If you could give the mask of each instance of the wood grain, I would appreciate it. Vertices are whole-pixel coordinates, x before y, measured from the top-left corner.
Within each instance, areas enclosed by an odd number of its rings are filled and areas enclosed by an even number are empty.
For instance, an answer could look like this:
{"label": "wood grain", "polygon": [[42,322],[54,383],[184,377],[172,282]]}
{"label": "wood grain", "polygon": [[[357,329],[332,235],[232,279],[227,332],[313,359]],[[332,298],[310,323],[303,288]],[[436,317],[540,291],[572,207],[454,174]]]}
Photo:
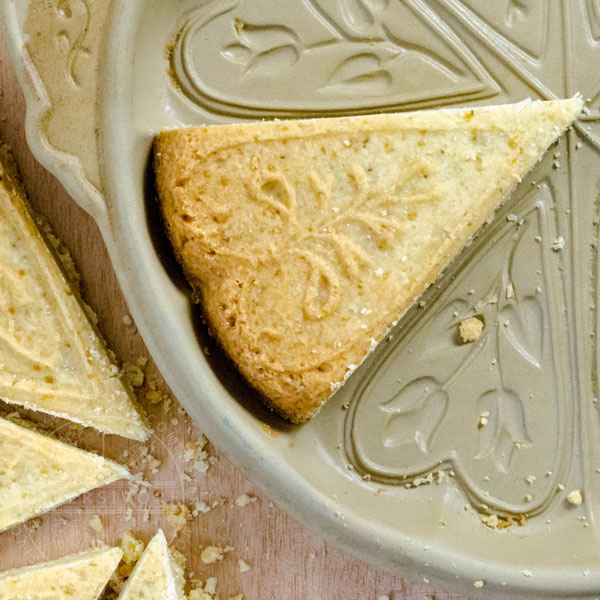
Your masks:
{"label": "wood grain", "polygon": [[[80,433],[57,420],[31,415],[63,433],[80,447],[102,453],[138,470],[136,459],[146,448],[162,462],[155,473],[144,472],[147,485],[128,502],[129,485],[118,483],[90,493],[33,521],[0,534],[0,571],[53,558],[83,549],[100,540],[115,545],[124,531],[129,530],[147,542],[160,525],[173,546],[186,556],[188,579],[201,579],[214,575],[219,579],[218,588],[221,599],[242,592],[247,600],[321,600],[376,599],[387,596],[391,600],[458,600],[457,596],[435,592],[423,583],[411,583],[375,569],[349,556],[298,524],[264,497],[243,508],[236,506],[235,499],[245,492],[254,496],[252,484],[209,445],[214,462],[206,473],[199,473],[183,461],[184,444],[197,438],[198,432],[174,398],[168,411],[164,411],[166,402],[151,406],[140,389],[140,399],[150,416],[155,431],[151,441],[145,445],[87,431]],[[81,276],[82,295],[97,314],[101,331],[120,360],[132,362],[148,354],[134,325],[126,325],[123,320],[127,308],[98,230],[93,220],[72,201],[59,182],[37,163],[27,147],[24,130],[24,100],[2,43],[0,50],[0,139],[11,146],[24,179],[31,203],[47,220],[72,253]],[[176,537],[163,512],[165,502],[182,502],[189,506],[200,500],[210,503],[221,496],[225,502],[208,513],[196,516]],[[204,565],[200,560],[200,547],[209,544],[231,545],[235,547],[220,564]],[[95,514],[100,516],[105,529],[99,534],[90,529],[89,521]],[[146,380],[154,378],[167,390],[150,359],[146,371]],[[240,574],[238,564],[240,557],[253,566],[249,572]]]}

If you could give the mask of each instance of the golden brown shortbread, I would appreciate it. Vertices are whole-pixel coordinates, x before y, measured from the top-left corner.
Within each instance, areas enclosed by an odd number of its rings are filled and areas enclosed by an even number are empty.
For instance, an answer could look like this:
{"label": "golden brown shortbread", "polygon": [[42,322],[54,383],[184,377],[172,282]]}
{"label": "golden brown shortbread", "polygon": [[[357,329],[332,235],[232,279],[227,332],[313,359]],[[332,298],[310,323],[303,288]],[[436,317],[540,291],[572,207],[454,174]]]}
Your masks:
{"label": "golden brown shortbread", "polygon": [[167,229],[176,253],[202,305],[211,330],[243,374],[277,412],[296,423],[310,419],[425,290],[582,109],[580,98],[547,102],[529,102],[493,107],[295,121],[281,121],[186,128],[159,133],[154,144],[154,160],[158,191]]}

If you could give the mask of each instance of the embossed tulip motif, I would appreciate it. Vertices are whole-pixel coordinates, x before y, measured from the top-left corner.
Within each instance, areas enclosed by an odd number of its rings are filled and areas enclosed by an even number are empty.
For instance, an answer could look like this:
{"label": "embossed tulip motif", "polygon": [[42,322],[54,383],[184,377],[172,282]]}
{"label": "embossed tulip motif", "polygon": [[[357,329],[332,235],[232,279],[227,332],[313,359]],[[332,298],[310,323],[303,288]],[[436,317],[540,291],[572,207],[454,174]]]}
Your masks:
{"label": "embossed tulip motif", "polygon": [[265,72],[274,73],[281,69],[291,68],[299,57],[299,49],[300,43],[295,33],[289,27],[277,26],[271,27],[267,29],[260,26],[255,26],[238,21],[236,22],[239,42],[228,45],[220,52],[223,57],[242,66],[245,74]]}
{"label": "embossed tulip motif", "polygon": [[[227,0],[207,4],[194,11],[177,35],[171,63],[172,72],[180,91],[204,108],[243,116],[257,113],[275,116],[311,112],[321,115],[364,112],[365,105],[388,109],[408,103],[415,106],[429,106],[434,103],[490,97],[500,89],[455,34],[443,23],[434,27],[439,38],[425,48],[419,41],[432,25],[422,20],[418,4],[377,0],[303,0],[273,4],[267,16],[259,5],[248,0]],[[415,71],[431,81],[426,92],[415,78]],[[274,85],[278,94],[271,94]]]}
{"label": "embossed tulip motif", "polygon": [[[556,442],[561,439],[559,381],[552,331],[563,318],[546,298],[559,257],[543,240],[555,236],[545,205],[553,202],[549,184],[544,182],[517,202],[518,215],[506,212],[458,261],[471,266],[454,273],[455,279],[430,292],[424,308],[416,307],[405,319],[406,325],[394,347],[382,357],[374,370],[375,376],[357,389],[346,423],[346,450],[358,473],[389,484],[406,483],[429,472],[449,467],[454,471],[474,504],[506,514],[532,514],[544,508],[553,496],[554,474],[538,484],[536,496],[527,502],[527,474],[534,472],[559,472],[562,459]],[[475,316],[485,323],[481,337],[473,343],[463,343],[458,330],[462,320]],[[531,264],[533,254],[537,268],[534,278],[524,264]],[[494,263],[485,255],[491,251],[503,258]],[[536,400],[533,390],[544,390],[544,397]],[[508,488],[506,482],[520,481]]]}
{"label": "embossed tulip motif", "polygon": [[401,389],[391,400],[381,405],[381,410],[393,416],[387,421],[382,443],[387,447],[396,448],[413,443],[416,443],[421,451],[426,454],[431,440],[447,408],[448,396],[436,380],[430,377],[424,377],[412,381]]}

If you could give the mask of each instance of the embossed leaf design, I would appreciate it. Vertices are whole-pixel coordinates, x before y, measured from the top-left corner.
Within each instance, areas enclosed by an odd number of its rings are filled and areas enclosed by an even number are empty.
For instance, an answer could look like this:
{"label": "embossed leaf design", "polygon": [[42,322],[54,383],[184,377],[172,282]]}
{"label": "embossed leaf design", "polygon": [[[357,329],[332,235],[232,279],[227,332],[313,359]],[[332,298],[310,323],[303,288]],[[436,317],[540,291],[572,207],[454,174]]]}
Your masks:
{"label": "embossed leaf design", "polygon": [[276,47],[260,53],[250,60],[246,69],[246,73],[270,73],[288,68],[295,64],[299,57],[299,53],[295,46],[290,44]]}
{"label": "embossed leaf design", "polygon": [[238,29],[240,42],[251,49],[255,53],[260,53],[276,47],[288,45],[297,45],[299,41],[298,37],[292,29],[283,25],[255,25],[250,23],[238,22],[237,31]]}
{"label": "embossed leaf design", "polygon": [[528,4],[527,0],[510,0],[508,7],[507,16],[507,23],[513,23],[517,19],[523,18],[527,16],[528,10]]}
{"label": "embossed leaf design", "polygon": [[240,44],[231,44],[223,49],[221,52],[221,55],[228,60],[240,64],[244,65],[248,63],[252,56],[252,52],[247,46]]}
{"label": "embossed leaf design", "polygon": [[396,447],[405,445],[416,444],[423,454],[427,453],[433,437],[445,414],[449,397],[436,380],[430,377],[424,377],[412,381],[404,387],[387,402],[380,406],[380,410],[391,415],[384,428],[383,439],[384,447]]}
{"label": "embossed leaf design", "polygon": [[357,33],[359,34],[372,27],[375,23],[374,17],[365,5],[359,0],[342,0],[342,11],[343,17],[347,25]]}
{"label": "embossed leaf design", "polygon": [[480,428],[480,446],[476,459],[483,459],[493,456],[498,469],[504,472],[508,470],[517,443],[523,446],[529,445],[531,441],[527,431],[524,409],[521,399],[513,392],[503,389],[496,389],[484,393],[479,399],[477,405],[480,414],[487,414],[488,423]]}
{"label": "embossed leaf design", "polygon": [[544,320],[543,313],[539,298],[535,296],[524,297],[518,304],[509,304],[503,307],[500,313],[500,320],[501,330],[514,348],[527,360],[536,367],[540,367],[543,358],[544,336]]}
{"label": "embossed leaf design", "polygon": [[68,19],[72,18],[73,14],[72,15],[71,0],[59,0],[57,7],[57,12],[62,16]]}
{"label": "embossed leaf design", "polygon": [[331,265],[319,256],[311,252],[305,252],[304,257],[310,266],[310,272],[306,286],[303,304],[303,310],[307,318],[313,320],[321,319],[327,316],[337,308],[341,299],[341,295],[339,287],[337,284],[337,277],[335,272]]}
{"label": "embossed leaf design", "polygon": [[363,0],[365,6],[375,13],[380,13],[385,12],[389,6],[391,0]]}
{"label": "embossed leaf design", "polygon": [[368,90],[370,94],[383,94],[387,92],[392,84],[392,78],[388,70],[382,67],[382,61],[380,57],[373,53],[362,53],[343,60],[334,72],[330,80],[330,86],[335,85],[350,88],[360,89],[364,88]]}

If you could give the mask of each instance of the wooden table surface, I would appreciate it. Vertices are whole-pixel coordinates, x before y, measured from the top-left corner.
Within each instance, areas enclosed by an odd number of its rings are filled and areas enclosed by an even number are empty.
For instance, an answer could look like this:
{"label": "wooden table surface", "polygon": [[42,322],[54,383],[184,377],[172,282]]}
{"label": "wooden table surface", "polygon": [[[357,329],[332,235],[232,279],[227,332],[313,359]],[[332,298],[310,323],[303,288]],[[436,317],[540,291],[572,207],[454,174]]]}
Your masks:
{"label": "wooden table surface", "polygon": [[[159,526],[163,528],[171,544],[187,558],[187,578],[200,581],[213,576],[218,578],[217,590],[222,600],[241,592],[247,600],[376,600],[387,597],[391,600],[457,600],[457,596],[435,592],[423,582],[409,582],[378,570],[348,555],[297,523],[264,497],[242,508],[234,501],[242,494],[255,495],[252,484],[208,444],[213,463],[205,474],[183,461],[184,445],[200,435],[175,400],[152,405],[146,399],[148,381],[154,380],[166,388],[150,359],[146,368],[146,383],[139,390],[140,401],[150,416],[155,433],[149,443],[142,444],[95,433],[64,429],[64,423],[37,415],[30,416],[53,427],[62,427],[71,440],[82,448],[102,453],[130,466],[131,471],[143,471],[146,483],[127,500],[130,485],[119,483],[89,493],[43,517],[0,534],[0,570],[31,564],[81,550],[100,540],[108,544],[118,544],[123,533],[128,530],[147,543]],[[148,354],[134,324],[126,324],[127,307],[96,225],[67,194],[59,182],[34,160],[26,144],[24,130],[24,101],[3,44],[0,50],[0,139],[11,146],[22,174],[31,203],[44,216],[71,252],[81,276],[82,295],[98,315],[99,328],[121,361],[133,362]],[[190,507],[200,500],[210,504],[220,498],[225,499],[210,512],[191,518],[177,536],[164,513],[166,503],[182,503]],[[200,548],[210,544],[234,546],[221,562],[205,566],[199,558]],[[89,525],[90,518],[99,514],[104,530],[96,533]],[[161,462],[156,468],[140,458],[147,450]],[[251,570],[240,574],[238,562],[240,557],[252,566]]]}

